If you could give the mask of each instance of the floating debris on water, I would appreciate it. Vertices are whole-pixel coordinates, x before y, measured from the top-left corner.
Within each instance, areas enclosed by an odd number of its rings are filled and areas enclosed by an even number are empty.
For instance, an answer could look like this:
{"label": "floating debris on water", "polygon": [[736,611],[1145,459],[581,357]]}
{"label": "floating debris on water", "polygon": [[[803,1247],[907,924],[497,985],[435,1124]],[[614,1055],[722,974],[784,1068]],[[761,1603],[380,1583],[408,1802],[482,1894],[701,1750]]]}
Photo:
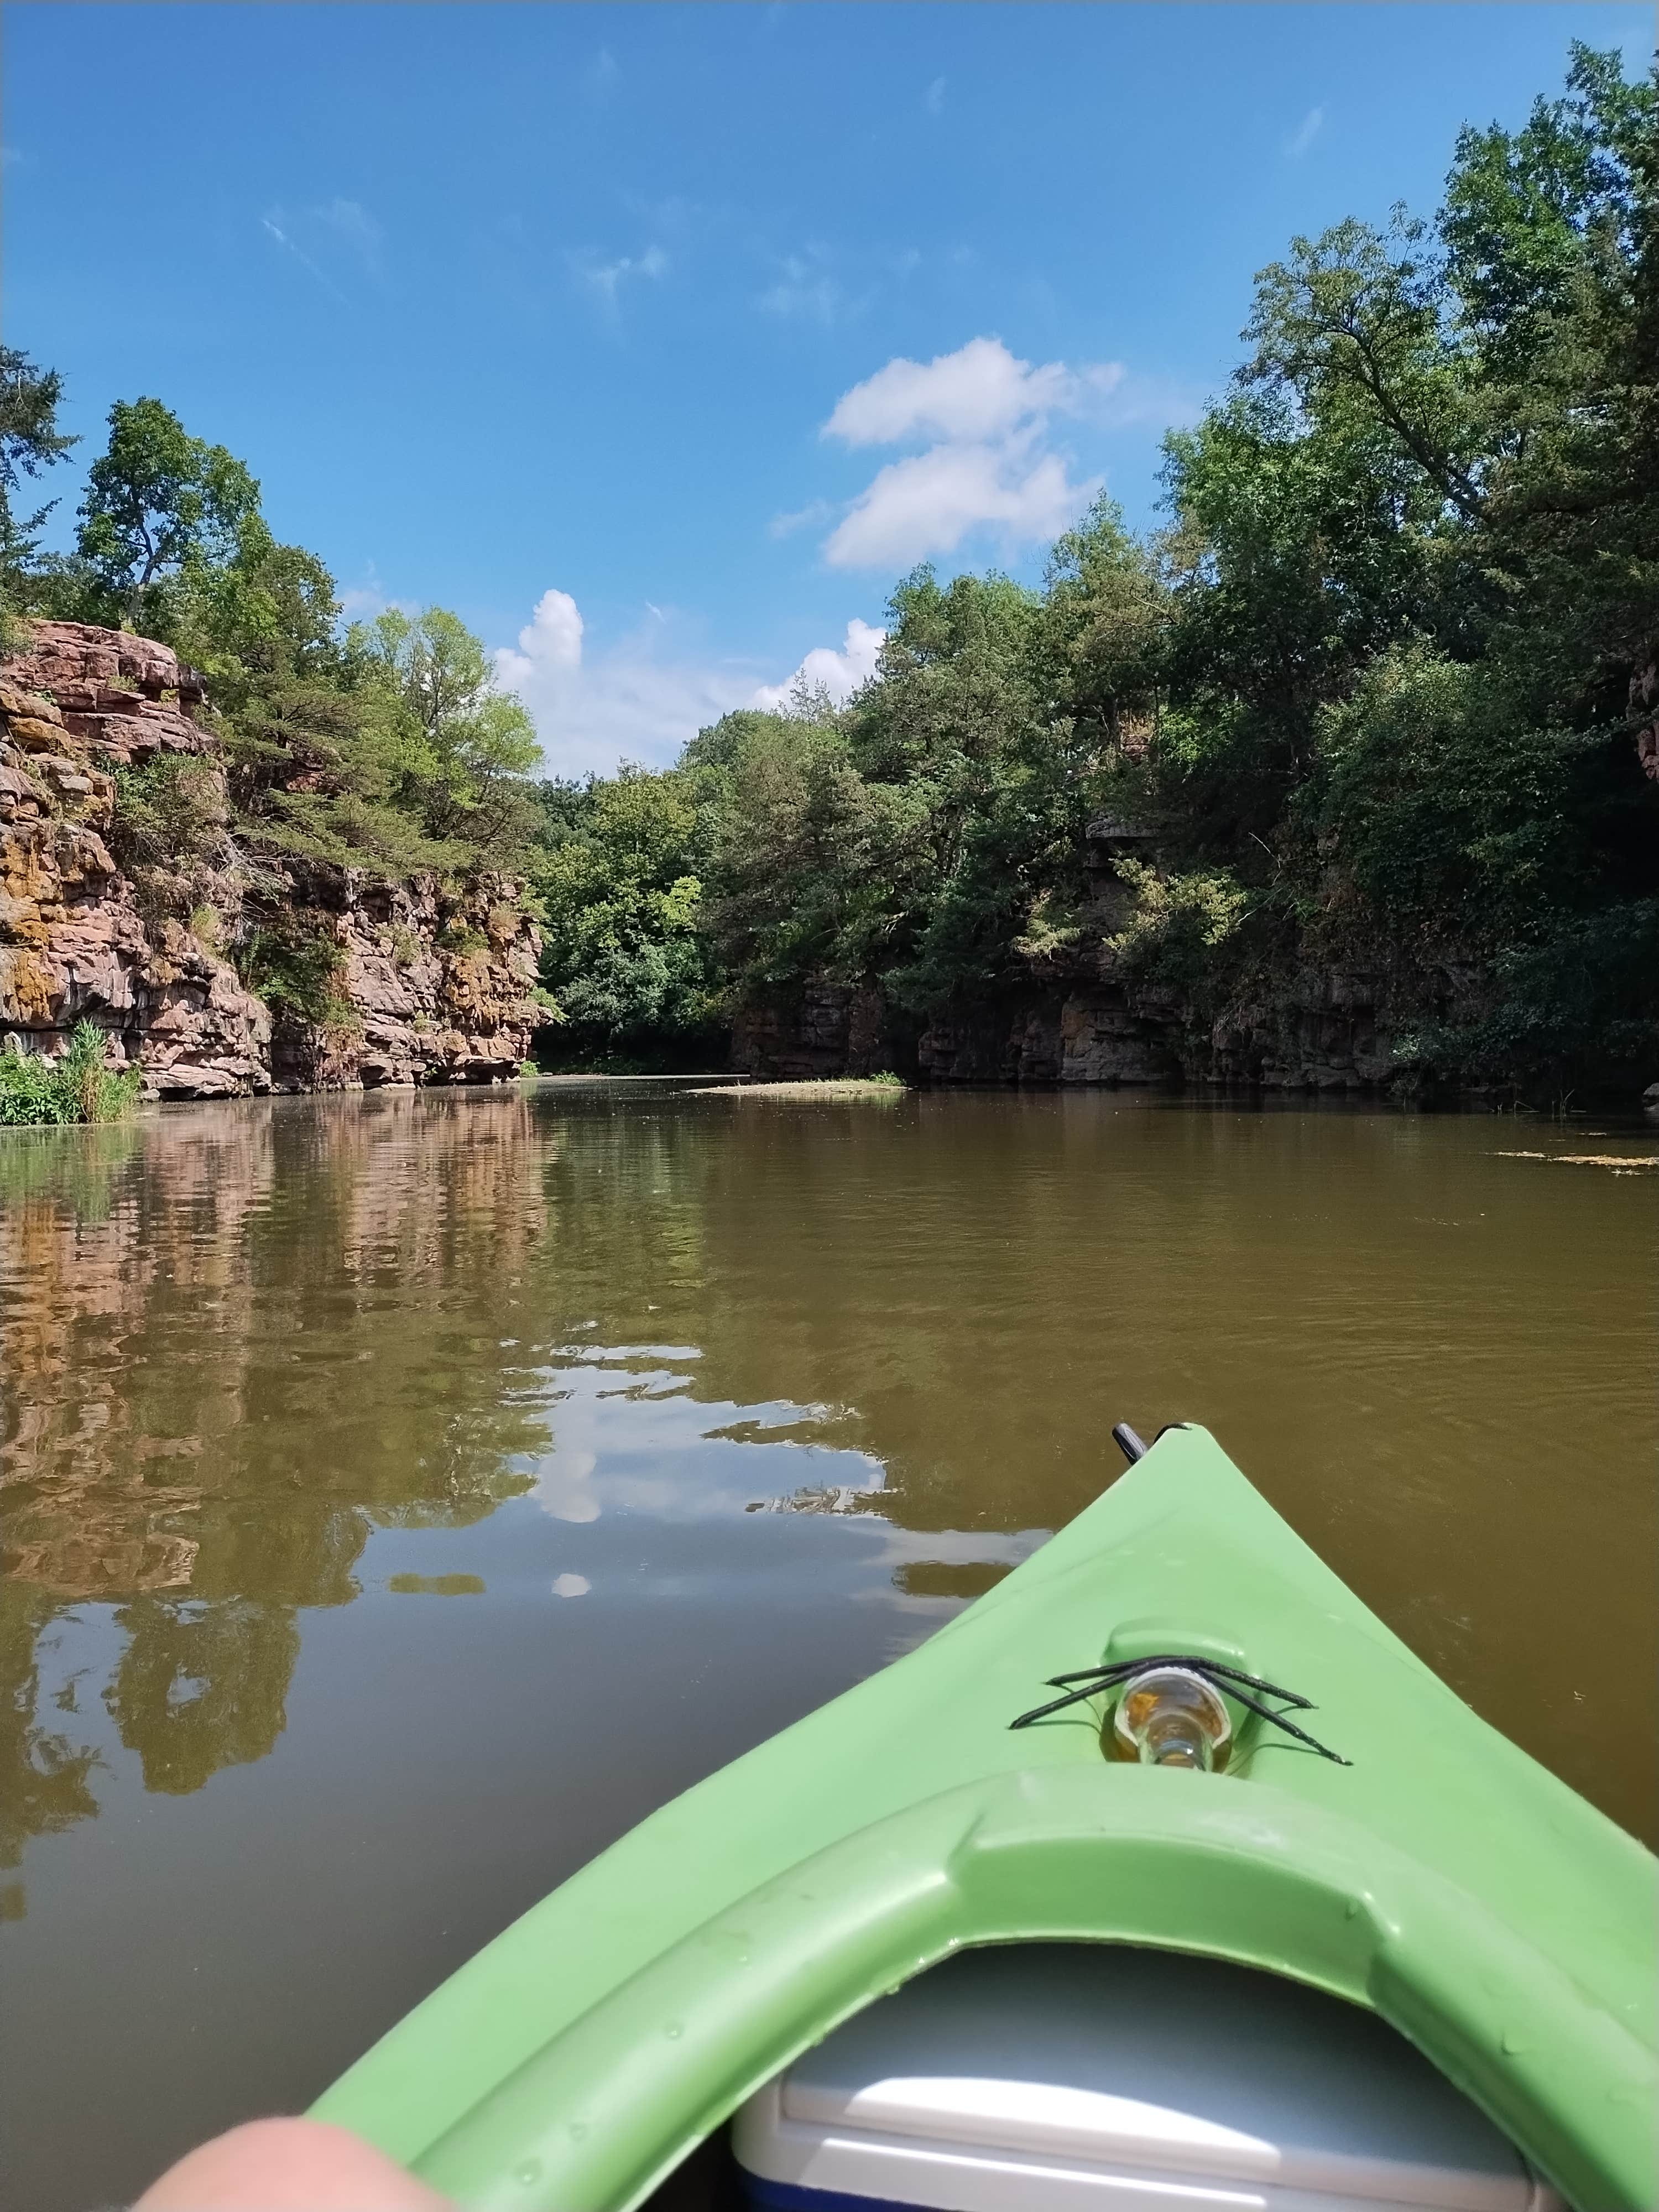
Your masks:
{"label": "floating debris on water", "polygon": [[1638,1156],[1622,1156],[1601,1154],[1557,1154],[1537,1151],[1522,1151],[1506,1150],[1497,1152],[1494,1157],[1552,1161],[1556,1164],[1600,1166],[1618,1173],[1659,1169],[1659,1153]]}

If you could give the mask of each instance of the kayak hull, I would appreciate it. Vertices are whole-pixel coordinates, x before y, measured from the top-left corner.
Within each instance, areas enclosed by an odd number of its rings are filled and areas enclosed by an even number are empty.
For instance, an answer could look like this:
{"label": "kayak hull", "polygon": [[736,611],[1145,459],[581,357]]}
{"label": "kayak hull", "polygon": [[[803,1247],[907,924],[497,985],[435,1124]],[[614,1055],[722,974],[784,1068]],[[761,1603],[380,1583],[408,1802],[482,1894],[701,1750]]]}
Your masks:
{"label": "kayak hull", "polygon": [[[1656,1934],[1659,1900],[1652,1856],[1470,1712],[1295,1536],[1201,1429],[1172,1430],[1095,1505],[926,1645],[665,1807],[509,1928],[392,2031],[319,2101],[318,2114],[357,2129],[469,2207],[599,2212],[635,2206],[754,2090],[872,1999],[966,1945],[1046,1941],[1116,1942],[1203,1954],[1287,1976],[1374,2010],[1416,2044],[1583,2212],[1649,2212],[1659,2197],[1654,2157]],[[1097,1662],[1172,1650],[1209,1654],[1316,1698],[1319,1735],[1353,1764],[1342,1767],[1256,1724],[1226,1774],[1176,1773],[1103,1759],[1097,1704],[1011,1733],[1052,1674]]]}

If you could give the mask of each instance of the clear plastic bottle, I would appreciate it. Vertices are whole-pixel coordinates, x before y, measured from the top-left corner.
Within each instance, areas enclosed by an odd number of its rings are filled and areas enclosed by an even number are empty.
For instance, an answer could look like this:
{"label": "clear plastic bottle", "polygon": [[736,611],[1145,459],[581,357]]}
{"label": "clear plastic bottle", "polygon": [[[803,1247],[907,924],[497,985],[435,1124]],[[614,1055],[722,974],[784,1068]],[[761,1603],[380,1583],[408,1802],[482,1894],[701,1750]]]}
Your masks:
{"label": "clear plastic bottle", "polygon": [[1189,1668],[1163,1664],[1129,1677],[1103,1731],[1107,1754],[1116,1759],[1208,1771],[1224,1767],[1231,1747],[1232,1727],[1224,1700],[1208,1681]]}

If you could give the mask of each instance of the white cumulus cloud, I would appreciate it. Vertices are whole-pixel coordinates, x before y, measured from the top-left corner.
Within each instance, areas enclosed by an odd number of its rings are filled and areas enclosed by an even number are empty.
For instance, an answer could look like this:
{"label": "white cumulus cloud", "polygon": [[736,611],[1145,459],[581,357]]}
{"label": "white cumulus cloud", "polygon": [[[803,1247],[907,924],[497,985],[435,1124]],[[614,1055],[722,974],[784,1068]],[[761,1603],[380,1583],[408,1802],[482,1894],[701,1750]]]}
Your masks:
{"label": "white cumulus cloud", "polygon": [[674,649],[675,622],[655,613],[640,628],[596,654],[587,652],[584,619],[573,596],[559,589],[544,591],[514,647],[497,649],[494,661],[498,683],[520,696],[533,718],[549,769],[559,776],[611,772],[623,759],[665,767],[697,730],[750,699],[757,673],[750,663],[700,661]]}
{"label": "white cumulus cloud", "polygon": [[624,759],[655,768],[667,766],[696,732],[738,706],[782,706],[799,683],[843,699],[873,672],[884,633],[858,619],[848,623],[842,647],[817,648],[781,684],[757,682],[763,672],[750,661],[700,659],[682,642],[680,618],[653,608],[647,623],[597,653],[590,650],[584,618],[573,595],[555,587],[544,592],[514,647],[501,647],[493,654],[496,681],[518,695],[532,715],[550,773],[564,776],[612,772]]}
{"label": "white cumulus cloud", "polygon": [[749,703],[773,712],[787,705],[794,695],[824,690],[837,702],[843,701],[874,674],[885,636],[885,630],[854,617],[848,623],[842,647],[821,647],[810,651],[791,677],[781,685],[758,687]]}
{"label": "white cumulus cloud", "polygon": [[981,337],[925,364],[900,356],[842,396],[822,432],[853,447],[920,443],[927,449],[888,463],[852,503],[823,544],[831,567],[903,566],[933,554],[951,554],[975,530],[989,529],[1012,547],[1054,537],[1069,525],[1100,487],[1100,477],[1073,479],[1069,459],[1051,441],[1054,417],[1101,416],[1125,380],[1121,364],[1103,363],[1073,368],[1060,362],[1038,365],[1019,359],[998,337]]}
{"label": "white cumulus cloud", "polygon": [[990,526],[1012,544],[1053,539],[1068,526],[1100,487],[1101,478],[1073,481],[1060,454],[1034,450],[1030,440],[1012,440],[996,445],[942,445],[884,466],[824,543],[825,557],[832,567],[907,567],[934,553],[952,554],[971,531]]}
{"label": "white cumulus cloud", "polygon": [[957,350],[924,364],[900,356],[842,396],[822,432],[855,447],[895,443],[917,436],[981,440],[1068,406],[1078,380],[1060,362],[1036,367],[1016,358],[999,338],[976,337]]}

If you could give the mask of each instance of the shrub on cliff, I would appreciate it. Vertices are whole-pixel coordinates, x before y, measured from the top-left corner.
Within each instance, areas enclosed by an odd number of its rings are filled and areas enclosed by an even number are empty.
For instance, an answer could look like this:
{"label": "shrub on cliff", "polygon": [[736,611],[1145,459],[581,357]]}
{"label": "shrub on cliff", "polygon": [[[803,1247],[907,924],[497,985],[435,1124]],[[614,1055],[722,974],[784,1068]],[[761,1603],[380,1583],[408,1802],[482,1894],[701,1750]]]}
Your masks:
{"label": "shrub on cliff", "polygon": [[199,755],[162,753],[148,763],[117,770],[110,838],[112,854],[133,884],[137,905],[148,917],[185,917],[204,905],[239,902],[248,873],[231,833],[225,777],[216,763]]}
{"label": "shrub on cliff", "polygon": [[256,927],[236,949],[235,963],[243,983],[265,1003],[274,1014],[323,1028],[339,1027],[354,1018],[354,1006],[342,987],[347,957],[337,937],[307,916],[290,909],[276,912],[267,923]]}
{"label": "shrub on cliff", "polygon": [[68,1048],[54,1060],[16,1049],[13,1044],[0,1049],[0,1125],[57,1126],[118,1120],[129,1112],[142,1090],[142,1076],[137,1069],[117,1073],[107,1066],[105,1035],[89,1022],[81,1022],[74,1029]]}
{"label": "shrub on cliff", "polygon": [[[538,821],[529,777],[540,753],[522,705],[496,687],[483,646],[452,613],[432,608],[414,619],[392,611],[371,624],[345,628],[332,576],[314,554],[276,541],[260,513],[258,483],[233,454],[192,437],[161,401],[149,398],[111,408],[107,448],[91,465],[75,556],[33,559],[32,542],[11,562],[12,597],[23,611],[97,623],[141,625],[205,675],[228,760],[232,826],[240,839],[276,854],[404,878],[421,871],[459,877],[481,869],[520,870],[533,842]],[[161,821],[136,783],[126,791],[129,833],[153,871],[189,875],[198,828],[173,807]]]}

